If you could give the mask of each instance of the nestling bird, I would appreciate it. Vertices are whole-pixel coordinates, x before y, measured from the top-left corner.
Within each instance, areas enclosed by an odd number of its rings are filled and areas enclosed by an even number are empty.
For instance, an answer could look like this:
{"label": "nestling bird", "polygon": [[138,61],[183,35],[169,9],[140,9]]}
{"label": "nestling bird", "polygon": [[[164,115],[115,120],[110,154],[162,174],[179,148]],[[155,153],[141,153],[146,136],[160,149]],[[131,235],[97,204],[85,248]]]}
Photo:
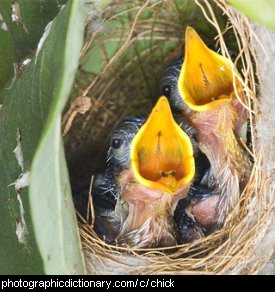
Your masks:
{"label": "nestling bird", "polygon": [[213,188],[213,195],[203,200],[194,200],[192,212],[197,221],[204,226],[211,228],[216,225],[220,227],[228,214],[236,204],[240,193],[240,188],[243,189],[249,176],[250,163],[239,142],[239,135],[243,126],[247,119],[247,114],[236,95],[236,90],[241,100],[245,102],[246,98],[238,78],[238,73],[231,61],[208,48],[193,28],[187,27],[185,35],[185,56],[168,67],[161,81],[162,93],[167,96],[173,110],[182,113],[197,131],[199,147],[209,160],[211,165],[207,183],[209,187]]}
{"label": "nestling bird", "polygon": [[[202,230],[185,212],[187,200],[177,205],[180,200],[187,197],[191,185],[195,176],[195,162],[192,142],[196,145],[193,137],[194,133],[188,123],[182,123],[180,127],[175,121],[172,115],[168,101],[165,97],[161,97],[147,119],[143,117],[133,117],[123,120],[114,132],[112,136],[110,148],[108,152],[108,169],[102,174],[96,175],[92,191],[95,205],[96,217],[95,228],[97,232],[109,242],[138,247],[165,246],[175,245],[177,241],[181,242],[192,241],[203,236]],[[209,165],[207,160],[201,170],[205,171]],[[208,193],[202,188],[201,193]],[[192,194],[196,193],[193,186]],[[197,177],[204,177],[199,173]],[[191,138],[186,134],[190,133]],[[173,218],[175,211],[175,221]]]}

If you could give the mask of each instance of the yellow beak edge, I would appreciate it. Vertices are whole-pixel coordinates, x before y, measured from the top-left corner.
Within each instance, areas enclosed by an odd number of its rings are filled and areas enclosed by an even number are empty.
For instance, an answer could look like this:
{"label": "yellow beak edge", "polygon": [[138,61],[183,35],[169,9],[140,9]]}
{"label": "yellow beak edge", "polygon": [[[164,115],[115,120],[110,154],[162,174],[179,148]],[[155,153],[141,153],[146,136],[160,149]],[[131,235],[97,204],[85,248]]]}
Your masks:
{"label": "yellow beak edge", "polygon": [[191,141],[189,137],[174,120],[167,98],[162,95],[159,99],[146,122],[140,129],[132,140],[130,153],[131,159],[131,164],[134,176],[137,182],[144,186],[154,190],[164,191],[173,194],[180,188],[190,183],[194,176],[195,172],[195,164],[193,154],[193,149]]}
{"label": "yellow beak edge", "polygon": [[193,110],[200,112],[210,110],[220,105],[229,103],[234,96],[233,77],[232,67],[234,68],[233,64],[230,59],[224,57],[209,49],[202,40],[193,28],[187,27],[185,34],[185,57],[178,81],[178,85],[179,91],[185,103]]}

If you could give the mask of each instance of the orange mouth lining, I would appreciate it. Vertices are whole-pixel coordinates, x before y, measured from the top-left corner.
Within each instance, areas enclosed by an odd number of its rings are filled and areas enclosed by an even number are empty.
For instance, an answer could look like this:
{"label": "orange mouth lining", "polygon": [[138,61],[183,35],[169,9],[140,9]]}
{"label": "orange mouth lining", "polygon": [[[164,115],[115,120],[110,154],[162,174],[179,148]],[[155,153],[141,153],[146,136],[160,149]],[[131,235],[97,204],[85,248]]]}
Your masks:
{"label": "orange mouth lining", "polygon": [[166,191],[172,193],[192,180],[195,170],[193,152],[191,141],[187,134],[177,125],[173,118],[168,101],[165,97],[161,97],[151,113],[148,119],[135,136],[131,144],[131,162],[135,178],[140,183],[149,188]]}
{"label": "orange mouth lining", "polygon": [[[186,104],[192,109],[196,111],[203,111],[212,109],[219,105],[229,103],[235,96],[234,92],[233,79],[234,78],[232,70],[234,67],[230,59],[224,57],[209,49],[202,40],[193,28],[187,26],[185,37],[185,59],[179,76],[178,85],[180,93]],[[236,80],[236,84],[238,85],[238,80]]]}

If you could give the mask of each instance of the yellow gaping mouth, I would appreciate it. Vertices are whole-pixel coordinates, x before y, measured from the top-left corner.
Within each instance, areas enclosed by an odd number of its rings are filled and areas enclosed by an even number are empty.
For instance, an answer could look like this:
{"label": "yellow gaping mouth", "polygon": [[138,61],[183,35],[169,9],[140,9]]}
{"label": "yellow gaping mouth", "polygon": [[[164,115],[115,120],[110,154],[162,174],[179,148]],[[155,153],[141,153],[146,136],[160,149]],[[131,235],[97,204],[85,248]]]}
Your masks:
{"label": "yellow gaping mouth", "polygon": [[189,137],[174,120],[171,111],[168,101],[163,95],[158,101],[146,122],[136,134],[131,143],[131,163],[134,176],[138,183],[151,189],[165,191],[171,193],[188,184],[193,179],[195,171],[195,166],[193,154],[193,149],[191,141]]}
{"label": "yellow gaping mouth", "polygon": [[233,83],[233,74],[232,70],[233,66],[231,60],[220,55],[208,48],[193,28],[187,27],[185,34],[185,57],[178,81],[178,85],[179,91],[185,103],[192,109],[199,112],[212,109],[221,104],[229,103],[234,96],[235,98]]}

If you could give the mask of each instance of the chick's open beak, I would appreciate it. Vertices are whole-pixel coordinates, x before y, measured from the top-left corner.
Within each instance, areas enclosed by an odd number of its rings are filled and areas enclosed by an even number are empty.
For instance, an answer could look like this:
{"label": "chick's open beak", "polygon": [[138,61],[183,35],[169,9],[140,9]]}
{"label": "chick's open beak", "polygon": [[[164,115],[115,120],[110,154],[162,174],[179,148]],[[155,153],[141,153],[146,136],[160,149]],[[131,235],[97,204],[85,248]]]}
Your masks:
{"label": "chick's open beak", "polygon": [[131,143],[131,164],[134,176],[138,183],[151,189],[165,191],[172,194],[185,185],[187,185],[194,178],[195,168],[192,144],[190,139],[187,135],[174,120],[171,111],[168,101],[163,95],[158,101],[146,122],[136,134]]}
{"label": "chick's open beak", "polygon": [[200,112],[212,109],[219,105],[229,103],[234,96],[233,78],[233,71],[232,73],[233,64],[229,59],[224,57],[209,49],[202,40],[193,28],[187,27],[185,34],[185,59],[180,74],[178,82],[178,87],[181,95],[187,105],[192,109]]}

